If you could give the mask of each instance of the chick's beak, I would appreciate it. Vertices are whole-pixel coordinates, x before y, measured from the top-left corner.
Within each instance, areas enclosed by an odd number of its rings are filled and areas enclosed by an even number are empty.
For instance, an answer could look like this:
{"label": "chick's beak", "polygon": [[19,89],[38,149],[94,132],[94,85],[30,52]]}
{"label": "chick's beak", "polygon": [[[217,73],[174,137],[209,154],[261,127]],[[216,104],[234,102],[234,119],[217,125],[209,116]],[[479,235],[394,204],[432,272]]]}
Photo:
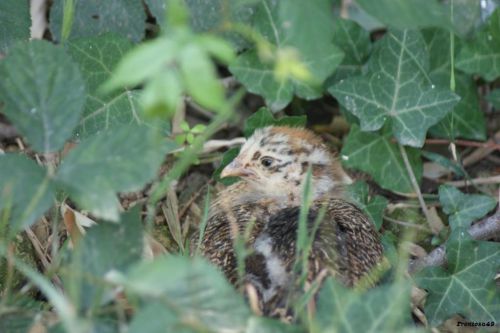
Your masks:
{"label": "chick's beak", "polygon": [[222,170],[220,177],[222,178],[229,177],[246,177],[251,176],[256,174],[251,170],[243,166],[243,163],[237,158],[236,158]]}

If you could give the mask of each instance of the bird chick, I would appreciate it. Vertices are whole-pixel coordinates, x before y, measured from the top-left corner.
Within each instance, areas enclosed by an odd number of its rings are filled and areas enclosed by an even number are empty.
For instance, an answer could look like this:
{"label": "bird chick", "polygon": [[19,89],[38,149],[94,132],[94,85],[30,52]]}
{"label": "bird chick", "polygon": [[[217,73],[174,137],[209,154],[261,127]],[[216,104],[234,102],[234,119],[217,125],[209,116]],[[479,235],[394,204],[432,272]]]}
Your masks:
{"label": "bird chick", "polygon": [[253,284],[261,298],[264,314],[271,314],[274,306],[281,306],[293,283],[292,273],[296,255],[296,242],[299,214],[307,171],[311,168],[311,188],[312,204],[307,221],[309,232],[313,229],[317,215],[323,208],[324,216],[315,234],[309,258],[309,281],[313,281],[322,271],[327,270],[349,286],[353,285],[376,265],[382,257],[382,247],[371,222],[358,208],[342,199],[342,187],[351,180],[342,170],[337,161],[320,138],[307,129],[270,126],[256,130],[241,148],[239,155],[222,170],[221,177],[236,176],[242,180],[230,186],[221,192],[211,207],[201,246],[201,253],[222,269],[229,281],[234,284],[238,282],[237,262],[233,244],[237,237],[246,233],[246,246],[252,251],[245,261],[244,281]]}

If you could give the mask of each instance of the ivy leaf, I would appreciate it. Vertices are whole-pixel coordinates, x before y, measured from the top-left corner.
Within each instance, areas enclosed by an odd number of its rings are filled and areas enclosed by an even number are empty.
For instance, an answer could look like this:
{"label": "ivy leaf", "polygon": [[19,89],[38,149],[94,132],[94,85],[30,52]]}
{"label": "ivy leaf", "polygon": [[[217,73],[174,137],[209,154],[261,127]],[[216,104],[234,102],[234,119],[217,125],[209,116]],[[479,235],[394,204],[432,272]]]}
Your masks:
{"label": "ivy leaf", "polygon": [[317,315],[316,320],[321,332],[403,332],[405,328],[411,327],[409,313],[410,286],[408,284],[399,282],[391,285],[385,285],[374,288],[364,293],[351,289],[347,288],[331,278],[328,278],[320,291],[317,306]]}
{"label": "ivy leaf", "polygon": [[4,52],[8,50],[8,48],[16,42],[22,40],[27,41],[30,37],[30,33],[31,19],[30,15],[29,2],[14,0],[2,0],[0,3],[0,52]]}
{"label": "ivy leaf", "polygon": [[[219,32],[221,26],[227,22],[249,24],[254,14],[253,3],[244,3],[241,1],[232,1],[226,2],[222,0],[213,0],[209,1],[199,0],[186,0],[185,3],[189,10],[189,19],[190,27],[197,33],[208,32],[213,33],[230,41],[239,51],[248,45],[246,41],[235,33]],[[167,0],[145,0],[148,7],[162,29],[165,29],[165,14],[169,9],[169,4]]]}
{"label": "ivy leaf", "polygon": [[19,44],[9,50],[9,54],[0,64],[0,100],[5,103],[3,111],[16,127],[28,140],[31,146],[39,152],[51,152],[61,149],[68,138],[72,135],[73,131],[79,120],[85,100],[85,85],[78,68],[62,48],[44,41],[31,41],[33,42]]}
{"label": "ivy leaf", "polygon": [[243,332],[250,314],[242,298],[225,279],[223,275],[216,267],[212,266],[200,258],[188,258],[174,255],[166,257],[159,257],[152,261],[142,263],[134,267],[127,276],[120,277],[117,281],[124,285],[128,293],[144,298],[149,301],[168,299],[170,302],[162,302],[163,306],[174,311],[179,318],[190,317],[191,327],[201,327],[216,332]]}
{"label": "ivy leaf", "polygon": [[119,224],[113,223],[100,223],[88,229],[86,235],[78,242],[69,268],[72,270],[73,274],[68,277],[67,283],[70,283],[70,279],[76,279],[71,282],[76,284],[80,288],[76,289],[68,288],[68,290],[76,292],[72,296],[85,309],[89,307],[93,304],[101,304],[104,295],[104,291],[110,292],[110,287],[100,283],[92,283],[92,279],[102,279],[107,274],[112,271],[126,272],[132,265],[141,259],[143,247],[143,242],[142,225],[140,215],[140,206],[137,206],[128,212],[121,215]]}
{"label": "ivy leaf", "polygon": [[[75,1],[75,8],[72,28],[69,38],[75,38],[93,36],[111,32],[121,35],[135,42],[138,42],[143,39],[146,28],[145,24],[146,20],[146,15],[141,1],[133,0],[108,0],[103,3],[96,1]],[[61,35],[62,23],[64,4],[64,0],[56,0],[51,8],[50,15],[50,28],[53,37],[56,41],[60,41]]]}
{"label": "ivy leaf", "polygon": [[[454,106],[453,110],[449,113],[437,124],[430,128],[429,132],[434,136],[443,138],[454,139],[460,137],[475,140],[486,140],[486,122],[484,113],[481,108],[479,101],[479,96],[477,87],[473,78],[460,73],[455,74],[456,89],[456,93],[462,97],[459,103]],[[437,81],[433,75],[433,80]]]}
{"label": "ivy leaf", "polygon": [[357,182],[348,186],[347,191],[348,196],[353,200],[355,204],[367,214],[376,227],[377,230],[379,230],[382,224],[382,216],[385,209],[387,207],[388,201],[384,196],[377,195],[372,198],[370,197],[368,184],[363,181],[357,181]]}
{"label": "ivy leaf", "polygon": [[54,188],[45,170],[37,165],[35,162],[22,155],[12,154],[0,155],[0,216],[7,217],[9,223],[15,231],[19,230],[32,224],[52,205],[54,197]]}
{"label": "ivy leaf", "polygon": [[104,131],[83,141],[65,157],[57,173],[56,178],[68,192],[71,198],[77,202],[83,209],[89,210],[97,216],[109,220],[116,221],[119,216],[119,203],[114,193],[132,191],[140,189],[144,184],[154,178],[166,152],[173,149],[176,145],[171,142],[163,142],[156,132],[144,127],[138,127],[134,125],[113,128],[113,130]]}
{"label": "ivy leaf", "polygon": [[[123,88],[105,95],[99,93],[98,90],[103,83],[110,78],[111,74],[119,61],[134,45],[127,38],[116,35],[106,34],[100,36],[77,39],[67,43],[68,52],[79,66],[87,85],[88,94],[82,119],[77,130],[77,135],[82,138],[92,135],[100,131],[120,125],[134,123],[139,125],[146,123],[151,126],[157,125],[148,123],[144,117],[139,101],[139,92]],[[160,126],[166,130],[169,125],[165,122],[160,122]]]}
{"label": "ivy leaf", "polygon": [[380,0],[376,1],[366,0],[357,0],[356,3],[368,13],[380,21],[385,23],[391,27],[402,29],[411,28],[417,28],[431,26],[438,26],[446,28],[451,28],[451,24],[448,12],[445,7],[440,5],[436,0]]}
{"label": "ivy leaf", "polygon": [[[398,192],[409,193],[413,193],[413,187],[399,149],[396,143],[391,142],[391,137],[387,132],[381,135],[374,133],[362,132],[357,125],[353,125],[345,142],[341,152],[342,162],[346,167],[353,168],[366,172],[371,175],[378,184],[382,187],[389,190]],[[422,171],[422,165],[419,150],[409,148],[407,151],[408,157],[417,181],[420,182]]]}
{"label": "ivy leaf", "polygon": [[268,126],[279,126],[300,127],[304,127],[307,121],[306,116],[284,116],[278,119],[276,119],[268,108],[263,107],[249,117],[248,117],[245,123],[243,132],[246,138],[250,137],[256,129]]}
{"label": "ivy leaf", "polygon": [[500,244],[492,242],[485,242],[475,241],[468,235],[467,228],[457,227],[452,232],[446,244],[446,253],[448,264],[446,269],[439,267],[427,267],[415,277],[417,284],[428,291],[425,309],[426,316],[432,326],[436,326],[457,313],[470,320],[481,322],[486,321],[498,322],[500,318],[500,295],[495,284],[494,278],[500,268]]}
{"label": "ivy leaf", "polygon": [[340,103],[360,119],[361,128],[365,131],[372,131],[380,129],[387,120],[398,141],[402,144],[422,148],[428,128],[435,124],[445,116],[458,101],[459,97],[447,89],[437,87],[431,84],[427,74],[428,60],[424,41],[419,31],[390,31],[379,44],[377,49],[371,57],[369,65],[371,74],[361,77],[355,77],[344,80],[329,89],[330,93],[337,98]]}
{"label": "ivy leaf", "polygon": [[488,94],[486,98],[494,107],[497,111],[500,110],[500,89],[495,89]]}
{"label": "ivy leaf", "polygon": [[[433,136],[454,139],[459,137],[476,140],[485,140],[486,136],[486,125],[484,113],[481,109],[479,102],[479,95],[475,82],[471,76],[458,72],[455,75],[456,92],[462,98],[454,107],[452,111],[445,116],[439,123],[430,128],[430,132]],[[426,29],[423,33],[429,51],[430,61],[430,70],[429,75],[434,83],[440,86],[444,86],[449,85],[451,72],[450,49],[450,32],[442,29]],[[462,44],[459,39],[455,38],[455,52],[457,55]]]}
{"label": "ivy leaf", "polygon": [[[320,0],[309,3],[306,8],[300,0],[287,1],[286,6],[279,2],[268,0],[262,0],[256,10],[254,25],[257,30],[271,43],[277,47],[277,54],[296,54],[299,61],[289,65],[292,69],[303,64],[314,80],[300,80],[292,77],[277,79],[272,62],[262,61],[255,50],[247,51],[238,57],[234,63],[230,66],[230,70],[240,82],[244,84],[250,92],[262,95],[272,110],[276,111],[285,107],[291,100],[294,94],[306,99],[313,99],[321,96],[321,85],[333,72],[342,60],[343,54],[332,42],[333,38],[332,16],[328,1]],[[286,59],[277,59],[279,67],[281,61],[286,62]],[[314,26],[309,22],[315,22]]]}
{"label": "ivy leaf", "polygon": [[478,74],[488,81],[492,81],[500,76],[500,11],[498,8],[490,17],[486,25],[474,38],[470,43],[466,43],[459,54],[456,60],[456,67],[461,70],[470,74]]}
{"label": "ivy leaf", "polygon": [[439,187],[439,200],[443,206],[443,210],[449,217],[449,223],[453,230],[454,229],[460,227],[469,227],[472,222],[482,217],[496,206],[496,202],[491,196],[472,194],[464,194],[454,187],[447,185],[443,185]]}
{"label": "ivy leaf", "polygon": [[334,21],[334,35],[333,42],[344,52],[345,56],[340,64],[337,68],[333,82],[337,82],[348,77],[362,74],[362,68],[371,50],[370,34],[355,21],[338,18]]}

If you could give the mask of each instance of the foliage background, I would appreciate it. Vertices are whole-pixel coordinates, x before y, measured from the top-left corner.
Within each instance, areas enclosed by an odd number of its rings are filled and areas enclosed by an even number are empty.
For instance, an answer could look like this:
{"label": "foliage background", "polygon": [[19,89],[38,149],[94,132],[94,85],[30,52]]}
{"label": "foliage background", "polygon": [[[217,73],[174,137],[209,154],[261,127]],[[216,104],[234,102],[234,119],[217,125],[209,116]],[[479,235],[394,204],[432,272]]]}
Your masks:
{"label": "foliage background", "polygon": [[[495,0],[402,0],[358,1],[188,0],[30,1],[2,0],[0,7],[0,332],[166,332],[333,332],[458,331],[457,320],[500,325],[500,295],[496,280],[500,266],[498,191],[500,164],[500,88],[500,11]],[[209,199],[223,186],[217,174],[237,153],[237,147],[255,128],[271,124],[307,125],[325,138],[356,182],[348,187],[348,198],[364,209],[380,232],[391,268],[384,272],[376,288],[348,290],[329,278],[320,289],[314,314],[306,311],[307,299],[296,302],[297,321],[289,325],[258,315],[216,269],[199,258],[190,258],[189,234],[206,222]],[[425,254],[443,245],[447,265]],[[417,268],[407,271],[410,256]]]}

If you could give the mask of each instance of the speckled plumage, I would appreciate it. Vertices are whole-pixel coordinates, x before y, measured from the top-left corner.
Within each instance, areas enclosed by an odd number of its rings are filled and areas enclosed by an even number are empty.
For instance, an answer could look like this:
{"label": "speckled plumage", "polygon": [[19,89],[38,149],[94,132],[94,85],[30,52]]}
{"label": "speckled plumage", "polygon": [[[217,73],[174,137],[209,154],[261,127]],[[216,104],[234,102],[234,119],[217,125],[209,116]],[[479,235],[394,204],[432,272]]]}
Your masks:
{"label": "speckled plumage", "polygon": [[259,295],[263,312],[268,315],[273,313],[273,308],[282,306],[294,283],[293,268],[295,259],[297,231],[303,183],[309,166],[312,172],[312,203],[307,221],[310,232],[322,207],[325,214],[317,229],[309,256],[308,281],[313,281],[323,270],[335,276],[347,286],[353,286],[382,260],[382,248],[377,234],[368,218],[356,206],[342,199],[342,186],[346,181],[346,176],[338,166],[337,162],[319,138],[308,130],[284,127],[269,127],[258,131],[244,145],[235,161],[225,169],[226,175],[239,175],[243,180],[222,191],[211,207],[209,218],[201,246],[201,253],[212,262],[221,268],[231,283],[236,284],[238,280],[236,257],[233,246],[236,235],[243,235],[251,225],[245,244],[250,251],[245,261],[244,282],[253,284]]}

